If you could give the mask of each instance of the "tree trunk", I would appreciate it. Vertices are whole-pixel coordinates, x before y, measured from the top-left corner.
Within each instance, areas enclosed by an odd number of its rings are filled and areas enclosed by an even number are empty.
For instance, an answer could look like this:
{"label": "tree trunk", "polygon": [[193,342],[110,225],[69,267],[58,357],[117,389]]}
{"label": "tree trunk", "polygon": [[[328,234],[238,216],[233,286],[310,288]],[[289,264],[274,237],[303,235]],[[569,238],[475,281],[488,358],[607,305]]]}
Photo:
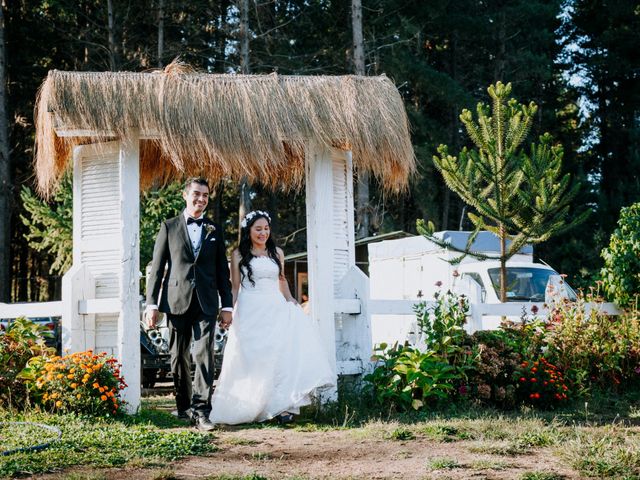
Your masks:
{"label": "tree trunk", "polygon": [[506,287],[507,280],[506,263],[506,231],[504,226],[502,223],[499,225],[500,239],[500,302],[507,302]]}
{"label": "tree trunk", "polygon": [[249,51],[249,22],[248,18],[249,6],[249,0],[239,0],[240,22],[240,29],[239,33],[240,37],[241,72],[243,74],[250,74]]}
{"label": "tree trunk", "polygon": [[[241,74],[250,74],[249,35],[249,22],[248,18],[249,6],[249,0],[239,0],[240,22],[240,36]],[[240,183],[239,215],[238,219],[241,223],[246,214],[251,210],[251,188],[246,178],[243,178]],[[239,224],[238,233],[240,241],[240,233],[241,229]]]}
{"label": "tree trunk", "polygon": [[115,16],[113,4],[113,0],[107,0],[108,16],[108,41],[109,51],[110,71],[117,71],[119,67],[118,54],[118,49],[116,41],[115,28]]}
{"label": "tree trunk", "polygon": [[5,43],[5,32],[4,5],[3,2],[0,6],[0,301],[5,302],[10,301],[10,241],[11,203],[12,196],[9,140],[7,106],[6,73],[7,65]]}
{"label": "tree trunk", "polygon": [[[370,232],[370,205],[369,182],[369,172],[359,169],[358,174],[356,205],[356,223],[358,227],[356,234],[357,238],[363,238],[368,236]],[[365,65],[362,14],[362,5],[361,0],[352,0],[352,24],[353,46],[353,61],[354,73],[357,75],[365,75]]]}
{"label": "tree trunk", "polygon": [[158,0],[158,32],[157,61],[157,65],[159,68],[163,68],[164,44],[164,0]]}

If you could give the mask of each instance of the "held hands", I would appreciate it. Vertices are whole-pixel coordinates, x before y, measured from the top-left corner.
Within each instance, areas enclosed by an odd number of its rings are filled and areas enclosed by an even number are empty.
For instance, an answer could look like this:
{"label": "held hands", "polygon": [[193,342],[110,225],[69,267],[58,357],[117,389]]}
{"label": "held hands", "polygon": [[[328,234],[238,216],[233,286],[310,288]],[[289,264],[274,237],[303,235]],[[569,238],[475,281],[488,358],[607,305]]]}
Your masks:
{"label": "held hands", "polygon": [[220,314],[221,319],[220,320],[220,326],[223,328],[228,329],[230,325],[231,327],[232,321],[232,312],[228,311],[222,311]]}

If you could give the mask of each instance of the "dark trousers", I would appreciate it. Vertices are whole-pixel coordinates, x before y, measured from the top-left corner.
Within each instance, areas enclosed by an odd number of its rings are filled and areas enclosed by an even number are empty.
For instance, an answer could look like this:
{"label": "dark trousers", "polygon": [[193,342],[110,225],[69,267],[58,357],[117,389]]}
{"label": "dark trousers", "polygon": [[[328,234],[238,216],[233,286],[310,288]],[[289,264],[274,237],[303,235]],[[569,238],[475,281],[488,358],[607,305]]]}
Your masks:
{"label": "dark trousers", "polygon": [[[187,312],[181,315],[168,315],[168,320],[170,331],[171,368],[174,381],[174,391],[176,398],[176,403],[178,411],[185,411],[191,408],[193,415],[208,417],[211,410],[211,397],[214,378],[214,357],[213,346],[216,316],[208,316],[203,313],[194,290],[191,302]],[[195,366],[193,383],[191,379],[191,355]],[[193,347],[191,350],[191,342],[193,338]]]}

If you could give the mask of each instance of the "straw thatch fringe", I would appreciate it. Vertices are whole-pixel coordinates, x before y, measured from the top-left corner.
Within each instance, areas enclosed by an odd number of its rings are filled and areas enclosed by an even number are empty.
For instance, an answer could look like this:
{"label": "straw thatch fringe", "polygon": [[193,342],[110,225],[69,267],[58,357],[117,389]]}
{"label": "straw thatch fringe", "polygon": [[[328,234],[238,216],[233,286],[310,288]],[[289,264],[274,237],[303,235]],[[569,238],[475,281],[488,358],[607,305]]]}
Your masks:
{"label": "straw thatch fringe", "polygon": [[[215,182],[224,177],[243,178],[272,187],[299,188],[304,182],[304,146],[312,142],[353,151],[355,169],[371,171],[389,190],[398,191],[406,187],[408,176],[416,169],[404,104],[396,88],[388,78],[347,76],[335,77],[210,75],[193,72],[187,65],[173,64],[163,72],[143,73],[86,73],[51,71],[39,90],[36,111],[36,170],[39,191],[44,195],[50,194],[66,167],[72,147],[78,144],[122,137],[129,128],[137,128],[146,139],[141,142],[141,184],[145,186],[181,176],[201,173]],[[91,137],[58,137],[56,130],[93,132]]]}

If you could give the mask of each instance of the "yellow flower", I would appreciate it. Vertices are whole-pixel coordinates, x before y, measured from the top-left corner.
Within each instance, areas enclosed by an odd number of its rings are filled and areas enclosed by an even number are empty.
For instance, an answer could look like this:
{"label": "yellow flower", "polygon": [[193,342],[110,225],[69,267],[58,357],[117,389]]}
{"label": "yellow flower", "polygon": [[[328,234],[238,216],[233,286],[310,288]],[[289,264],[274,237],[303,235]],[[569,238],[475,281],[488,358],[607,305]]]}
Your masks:
{"label": "yellow flower", "polygon": [[79,399],[81,398],[81,394],[77,394],[76,396],[78,400]]}
{"label": "yellow flower", "polygon": [[69,379],[73,379],[74,377],[74,375],[72,374],[68,374],[67,377]]}
{"label": "yellow flower", "polygon": [[78,384],[76,383],[72,383],[71,386],[72,390],[73,389],[77,388]]}
{"label": "yellow flower", "polygon": [[57,379],[61,379],[65,376],[63,374],[57,374]]}
{"label": "yellow flower", "polygon": [[63,402],[59,400],[58,401],[57,400],[55,404],[58,408],[62,407]]}

